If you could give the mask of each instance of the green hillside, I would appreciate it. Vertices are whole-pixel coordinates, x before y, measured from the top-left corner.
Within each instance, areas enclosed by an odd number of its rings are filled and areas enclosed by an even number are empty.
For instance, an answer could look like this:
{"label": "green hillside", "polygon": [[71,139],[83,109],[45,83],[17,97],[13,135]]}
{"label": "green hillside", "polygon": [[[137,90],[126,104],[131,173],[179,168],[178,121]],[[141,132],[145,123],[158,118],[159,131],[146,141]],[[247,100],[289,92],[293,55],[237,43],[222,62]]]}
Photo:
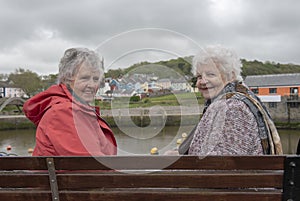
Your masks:
{"label": "green hillside", "polygon": [[179,76],[177,75],[188,75],[192,76],[191,71],[191,63],[192,57],[184,57],[186,58],[181,58],[173,59],[166,61],[161,61],[153,63],[147,62],[141,62],[124,69],[110,69],[105,75],[105,77],[109,77],[116,78],[127,74],[127,75],[140,73],[141,74],[154,74],[154,75],[159,77],[160,78],[168,78],[172,77],[175,78]]}
{"label": "green hillside", "polygon": [[[192,56],[188,57],[173,59],[166,61],[161,61],[153,63],[147,62],[143,62],[135,64],[127,68],[123,69],[117,69],[115,70],[111,69],[106,73],[106,77],[116,78],[126,74],[140,73],[149,74],[153,73],[160,78],[165,78],[176,77],[176,73],[183,75],[192,76],[191,72],[191,66]],[[268,61],[264,62],[258,61],[256,60],[252,61],[248,61],[245,59],[241,60],[243,66],[242,69],[242,76],[245,77],[249,75],[258,75],[273,74],[296,73],[300,73],[300,65],[292,64],[282,64]]]}
{"label": "green hillside", "polygon": [[256,60],[252,61],[247,61],[244,59],[241,60],[243,65],[242,70],[242,76],[255,75],[277,74],[296,73],[300,73],[300,65],[290,64],[283,64],[272,62],[268,62],[270,61],[264,62],[265,63]]}

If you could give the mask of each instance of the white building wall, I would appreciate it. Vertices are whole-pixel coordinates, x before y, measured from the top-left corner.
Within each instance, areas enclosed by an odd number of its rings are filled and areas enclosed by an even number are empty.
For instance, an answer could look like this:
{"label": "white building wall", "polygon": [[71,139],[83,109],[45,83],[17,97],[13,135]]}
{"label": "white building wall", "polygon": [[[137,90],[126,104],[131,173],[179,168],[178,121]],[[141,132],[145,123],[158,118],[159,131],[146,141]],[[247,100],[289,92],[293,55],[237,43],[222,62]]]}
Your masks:
{"label": "white building wall", "polygon": [[263,102],[281,102],[281,96],[279,95],[258,95],[258,96],[261,100]]}
{"label": "white building wall", "polygon": [[111,89],[110,88],[110,87],[108,82],[105,82],[105,86],[101,88],[100,87],[96,94],[96,97],[101,97],[101,95],[106,95],[105,92]]}
{"label": "white building wall", "polygon": [[7,88],[3,89],[5,90],[5,97],[9,98],[10,97],[24,97],[25,95],[24,91],[22,89],[18,88]]}

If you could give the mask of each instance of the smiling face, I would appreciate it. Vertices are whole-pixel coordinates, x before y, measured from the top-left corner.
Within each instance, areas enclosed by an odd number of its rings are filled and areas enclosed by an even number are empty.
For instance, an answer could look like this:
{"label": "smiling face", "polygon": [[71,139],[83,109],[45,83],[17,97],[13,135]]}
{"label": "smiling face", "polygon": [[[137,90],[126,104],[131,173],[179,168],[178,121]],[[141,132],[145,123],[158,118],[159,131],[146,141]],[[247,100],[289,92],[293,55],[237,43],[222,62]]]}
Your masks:
{"label": "smiling face", "polygon": [[99,69],[95,69],[83,64],[79,68],[78,72],[74,75],[70,84],[70,87],[79,98],[88,103],[91,103],[94,99],[96,93],[99,88],[100,83],[101,73]]}
{"label": "smiling face", "polygon": [[229,82],[226,78],[225,80],[225,75],[221,73],[219,69],[214,63],[210,62],[211,63],[203,64],[198,64],[197,67],[196,74],[197,78],[197,82],[196,84],[200,92],[206,100],[214,98],[219,94],[226,84],[230,83]]}

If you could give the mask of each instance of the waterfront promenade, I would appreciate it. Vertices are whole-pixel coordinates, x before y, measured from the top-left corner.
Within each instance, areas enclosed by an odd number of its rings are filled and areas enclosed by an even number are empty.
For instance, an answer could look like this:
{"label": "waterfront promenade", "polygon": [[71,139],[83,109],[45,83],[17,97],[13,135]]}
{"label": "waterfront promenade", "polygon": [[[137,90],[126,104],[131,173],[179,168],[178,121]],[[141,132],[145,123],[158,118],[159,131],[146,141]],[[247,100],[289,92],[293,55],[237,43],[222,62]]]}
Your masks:
{"label": "waterfront promenade", "polygon": [[[203,106],[196,107],[178,106],[153,106],[155,107],[145,108],[124,108],[120,109],[104,110],[100,110],[101,114],[101,116],[137,116],[143,115],[144,116],[148,115],[153,116],[166,115],[164,116],[177,115],[175,116],[182,115],[201,115],[202,113]],[[22,118],[26,118],[26,116],[24,115],[0,115],[0,119]]]}
{"label": "waterfront promenade", "polygon": [[[120,126],[137,125],[142,126],[140,127],[148,126],[150,123],[154,125],[158,124],[161,125],[162,121],[165,126],[190,125],[194,125],[198,122],[201,115],[202,107],[174,106],[154,106],[147,108],[128,108],[105,110],[100,110],[102,118],[106,120],[112,127]],[[10,129],[31,128],[35,126],[27,119],[25,115],[5,115],[0,115],[0,130]]]}
{"label": "waterfront promenade", "polygon": [[0,119],[7,119],[20,118],[26,118],[26,116],[24,115],[0,115]]}
{"label": "waterfront promenade", "polygon": [[101,114],[101,116],[138,116],[144,115],[144,116],[148,115],[153,116],[158,116],[163,115],[168,116],[189,115],[200,115],[202,114],[203,106],[196,107],[180,106],[152,106],[154,107],[146,108],[141,107],[139,108],[124,108],[120,109],[104,110],[100,110]]}

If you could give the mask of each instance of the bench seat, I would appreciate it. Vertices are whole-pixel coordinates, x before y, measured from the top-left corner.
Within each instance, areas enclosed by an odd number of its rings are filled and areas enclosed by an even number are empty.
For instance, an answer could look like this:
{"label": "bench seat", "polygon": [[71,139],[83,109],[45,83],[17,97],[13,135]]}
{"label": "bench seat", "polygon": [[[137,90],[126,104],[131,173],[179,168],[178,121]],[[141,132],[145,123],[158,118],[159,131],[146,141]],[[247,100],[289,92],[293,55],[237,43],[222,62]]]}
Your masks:
{"label": "bench seat", "polygon": [[300,200],[300,156],[205,156],[201,157],[195,156],[135,156],[73,157],[0,157],[0,201],[65,201],[124,200],[128,201],[141,200],[164,200],[177,201],[196,200],[209,201],[213,200],[232,201],[295,201]]}

